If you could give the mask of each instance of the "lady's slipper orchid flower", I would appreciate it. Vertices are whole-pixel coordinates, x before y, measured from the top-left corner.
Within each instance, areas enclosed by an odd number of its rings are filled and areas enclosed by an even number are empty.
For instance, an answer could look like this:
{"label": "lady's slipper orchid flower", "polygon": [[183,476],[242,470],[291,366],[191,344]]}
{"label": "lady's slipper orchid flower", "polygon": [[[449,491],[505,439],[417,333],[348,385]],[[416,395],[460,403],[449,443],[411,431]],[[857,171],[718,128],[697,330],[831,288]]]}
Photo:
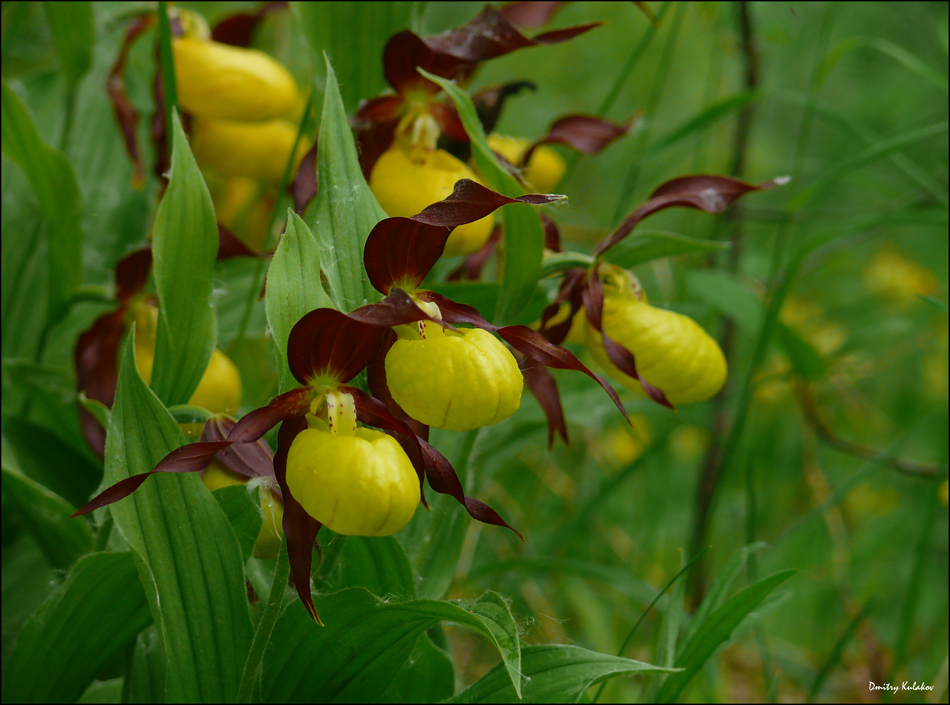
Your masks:
{"label": "lady's slipper orchid flower", "polygon": [[[631,389],[636,383],[647,397],[672,408],[672,401],[698,401],[717,393],[725,379],[725,359],[715,342],[690,319],[653,308],[640,300],[642,293],[623,270],[602,264],[599,258],[608,250],[629,235],[643,218],[671,207],[686,207],[710,213],[720,213],[744,194],[785,184],[788,179],[781,177],[755,186],[723,176],[696,175],[682,177],[666,182],[655,190],[648,201],[628,215],[615,232],[601,242],[594,250],[595,260],[590,269],[572,268],[564,273],[558,296],[542,315],[540,332],[553,342],[562,342],[573,326],[575,317],[582,308],[587,320],[587,343],[594,357]],[[653,367],[649,382],[638,370],[638,361],[648,370]],[[605,295],[601,272],[608,281],[609,294]],[[561,306],[570,304],[570,314],[564,317]],[[670,366],[670,361],[675,358],[681,364]]]}

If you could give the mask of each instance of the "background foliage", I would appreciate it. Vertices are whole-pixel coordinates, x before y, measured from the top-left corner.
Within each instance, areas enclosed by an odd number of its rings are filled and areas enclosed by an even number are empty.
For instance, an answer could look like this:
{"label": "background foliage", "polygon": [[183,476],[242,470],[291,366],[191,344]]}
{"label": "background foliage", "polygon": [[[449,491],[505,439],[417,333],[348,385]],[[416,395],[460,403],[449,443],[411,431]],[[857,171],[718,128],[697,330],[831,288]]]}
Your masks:
{"label": "background foliage", "polygon": [[[352,653],[331,651],[340,631],[315,629],[290,597],[274,632],[296,650],[267,649],[259,695],[268,698],[360,698],[322,653],[335,652],[344,664],[374,648],[394,659],[383,700],[513,698],[511,673],[549,670],[562,680],[524,681],[526,699],[579,697],[591,681],[636,670],[609,654],[688,670],[678,675],[611,679],[601,700],[876,700],[867,682],[921,681],[936,690],[896,695],[899,701],[947,700],[948,584],[947,467],[947,6],[941,3],[751,3],[751,32],[744,42],[738,3],[651,3],[658,28],[630,3],[576,3],[556,15],[553,28],[602,19],[604,26],[567,44],[526,50],[485,64],[473,87],[527,77],[539,90],[511,99],[498,131],[536,139],[563,113],[589,112],[620,120],[642,109],[639,128],[598,157],[567,157],[571,170],[559,189],[570,202],[554,210],[568,248],[586,252],[659,183],[684,173],[741,173],[751,183],[790,173],[791,185],[749,198],[724,217],[676,210],[656,216],[637,233],[665,232],[733,244],[732,248],[646,261],[635,237],[611,255],[634,267],[653,303],[692,315],[712,333],[729,338],[730,382],[721,397],[674,413],[622,392],[637,432],[631,435],[604,394],[582,375],[558,374],[573,444],[547,451],[543,414],[529,396],[518,415],[494,427],[462,434],[432,433],[473,494],[491,502],[529,541],[470,521],[458,508],[437,500],[393,540],[334,539],[325,548],[340,555],[318,579],[320,612],[374,624]],[[104,470],[79,433],[72,354],[77,336],[111,306],[112,266],[150,231],[157,214],[154,176],[137,188],[105,95],[105,79],[135,3],[5,3],[2,10],[4,99],[2,228],[3,478],[2,660],[5,700],[151,701],[166,696],[165,664],[147,601],[128,596],[137,573],[109,519],[65,520],[99,485]],[[441,31],[470,19],[479,6],[457,3],[398,3],[381,16],[365,6],[315,3],[267,16],[255,40],[313,88],[319,113],[327,77],[319,46],[334,65],[347,111],[382,87],[378,53],[387,36],[407,23],[422,34]],[[258,294],[262,263],[238,259],[215,266],[217,343],[242,369],[245,410],[262,405],[277,389],[278,371]],[[143,471],[177,441],[162,404],[130,374],[120,401],[150,409],[152,427],[128,432],[128,468]],[[169,688],[168,697],[232,698],[244,664],[219,651],[196,655],[198,694]],[[241,503],[212,503],[197,485],[182,493],[182,513],[206,532],[199,544],[240,527]],[[133,103],[150,113],[154,37],[133,48],[126,76]],[[74,610],[102,603],[111,607],[95,627],[113,636],[92,650]],[[203,548],[184,543],[188,528],[149,555],[185,568]],[[245,570],[262,602],[250,612],[259,621],[275,563],[251,558]],[[628,645],[626,636],[663,587],[705,547],[708,552],[649,611]],[[337,673],[335,682],[296,668],[297,680],[276,677],[289,658]],[[186,3],[212,20],[243,5]],[[458,609],[481,604],[478,620],[460,629]],[[166,520],[131,510],[116,524]],[[17,657],[16,647],[47,654],[48,663]],[[229,644],[248,650],[246,624]],[[381,611],[370,593],[394,600]],[[378,641],[388,633],[398,657]],[[127,424],[117,407],[112,425]]]}

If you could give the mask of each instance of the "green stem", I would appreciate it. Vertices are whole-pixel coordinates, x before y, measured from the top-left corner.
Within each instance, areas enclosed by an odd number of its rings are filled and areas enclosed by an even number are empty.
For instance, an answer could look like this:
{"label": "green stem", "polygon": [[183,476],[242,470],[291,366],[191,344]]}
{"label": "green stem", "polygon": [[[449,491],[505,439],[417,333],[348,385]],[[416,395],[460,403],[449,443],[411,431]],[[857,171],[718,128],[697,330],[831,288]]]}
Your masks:
{"label": "green stem", "polygon": [[290,574],[290,569],[286,538],[281,543],[268,600],[254,636],[243,671],[236,700],[239,703],[251,703],[255,685],[260,675],[263,656],[284,602],[284,598]]}
{"label": "green stem", "polygon": [[170,155],[172,151],[172,141],[173,137],[172,118],[174,110],[177,105],[177,86],[172,48],[172,33],[166,0],[159,0],[159,33],[162,69],[162,81],[168,153]]}

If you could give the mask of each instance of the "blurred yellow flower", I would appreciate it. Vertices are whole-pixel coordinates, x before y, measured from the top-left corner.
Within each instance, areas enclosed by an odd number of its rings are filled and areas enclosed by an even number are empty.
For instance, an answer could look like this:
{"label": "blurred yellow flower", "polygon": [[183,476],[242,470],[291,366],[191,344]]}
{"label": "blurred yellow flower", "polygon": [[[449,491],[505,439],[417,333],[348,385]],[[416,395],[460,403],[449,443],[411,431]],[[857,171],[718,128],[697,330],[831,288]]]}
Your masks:
{"label": "blurred yellow flower", "polygon": [[[566,171],[566,165],[562,157],[553,149],[545,145],[540,145],[532,153],[522,175],[526,184],[530,190],[541,193],[549,193],[559,184]],[[522,158],[532,143],[527,139],[511,137],[492,133],[487,138],[489,146],[492,150],[500,154],[510,163],[515,166],[519,166]]]}
{"label": "blurred yellow flower", "polygon": [[[639,459],[650,445],[652,438],[650,427],[646,418],[642,415],[630,415],[630,427],[625,425],[615,426],[605,432],[602,438],[602,443],[599,454],[602,460],[618,467],[623,467]],[[595,445],[595,450],[599,447]]]}
{"label": "blurred yellow flower", "polygon": [[261,122],[244,122],[199,118],[193,122],[191,146],[196,160],[202,168],[210,168],[226,176],[251,178],[274,182],[280,181],[293,154],[290,174],[292,178],[303,157],[310,148],[310,141],[304,137],[293,152],[298,130],[297,126],[287,121],[278,119]]}
{"label": "blurred yellow flower", "polygon": [[914,302],[918,295],[927,296],[935,294],[938,288],[937,279],[931,271],[918,263],[908,259],[891,244],[887,244],[878,251],[864,272],[865,283],[869,290],[887,298],[899,307],[905,307]]}

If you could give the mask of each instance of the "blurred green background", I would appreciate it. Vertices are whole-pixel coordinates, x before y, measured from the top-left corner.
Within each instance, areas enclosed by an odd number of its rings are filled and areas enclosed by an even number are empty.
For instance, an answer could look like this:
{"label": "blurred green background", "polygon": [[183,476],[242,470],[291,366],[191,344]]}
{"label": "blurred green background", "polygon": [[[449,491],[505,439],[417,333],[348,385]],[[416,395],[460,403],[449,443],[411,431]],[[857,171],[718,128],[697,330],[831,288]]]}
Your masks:
{"label": "blurred green background", "polygon": [[[720,398],[671,412],[624,391],[621,395],[635,420],[632,435],[602,391],[581,375],[558,374],[573,444],[547,451],[543,414],[528,395],[519,415],[466,439],[434,433],[438,448],[473,441],[466,489],[496,507],[528,540],[471,523],[450,597],[474,597],[489,588],[511,597],[526,643],[571,643],[615,654],[643,610],[697,548],[710,547],[702,562],[705,581],[684,582],[647,617],[624,656],[661,664],[665,661],[664,623],[745,546],[758,541],[739,582],[787,568],[799,570],[760,610],[757,622],[692,681],[682,700],[879,701],[867,682],[920,681],[936,687],[932,693],[899,693],[896,701],[946,701],[948,640],[947,410],[947,90],[948,6],[944,3],[749,3],[749,37],[743,42],[739,3],[649,3],[659,26],[632,3],[572,3],[555,16],[551,28],[602,20],[605,25],[567,44],[526,50],[485,64],[472,87],[525,78],[539,88],[511,99],[497,131],[536,139],[562,114],[599,112],[615,85],[619,89],[605,116],[619,121],[642,110],[634,132],[596,157],[567,158],[573,167],[560,188],[570,201],[554,210],[567,248],[587,252],[660,183],[686,173],[730,173],[741,153],[742,178],[754,183],[790,174],[790,185],[747,197],[725,217],[675,210],[652,218],[641,227],[736,243],[731,251],[654,261],[635,269],[653,304],[694,316],[712,335],[731,335],[730,382]],[[63,147],[75,166],[85,202],[86,284],[108,286],[115,261],[142,238],[155,208],[148,188],[136,192],[117,131],[88,128],[112,124],[103,84],[134,2],[96,5],[98,37],[91,73],[68,99],[41,7],[34,3],[3,3],[3,76],[27,103],[46,142]],[[43,330],[45,251],[24,175],[3,157],[3,450],[40,476],[50,462],[90,463],[75,442],[78,429],[37,394],[36,381],[16,374],[16,360],[34,359]],[[220,268],[219,344],[242,369],[247,410],[267,401],[275,375],[261,306],[254,310],[246,337],[238,336],[252,267],[235,261]],[[5,502],[3,513],[3,664],[19,627],[57,577]],[[40,362],[61,373],[60,388],[69,391],[74,337],[109,305],[91,300],[48,333]],[[307,84],[312,70],[290,14],[268,17],[257,39]],[[448,626],[460,681],[468,685],[498,661],[487,643]],[[415,29],[428,34],[459,25],[480,11],[475,3],[424,3],[414,8]],[[133,100],[145,110],[150,105],[151,49],[144,41],[132,51],[127,79]],[[697,489],[712,467],[720,472],[708,530],[696,539]],[[611,680],[600,699],[627,702],[645,697],[647,679]],[[803,345],[784,344],[766,322],[776,314]],[[182,3],[213,19],[241,4]],[[922,478],[894,467],[890,456],[912,461],[937,477]],[[77,106],[74,125],[64,137],[61,106],[69,99]],[[755,50],[758,78],[749,86],[747,47]],[[748,106],[748,128],[737,132],[737,116]],[[30,446],[51,429],[57,441]]]}

